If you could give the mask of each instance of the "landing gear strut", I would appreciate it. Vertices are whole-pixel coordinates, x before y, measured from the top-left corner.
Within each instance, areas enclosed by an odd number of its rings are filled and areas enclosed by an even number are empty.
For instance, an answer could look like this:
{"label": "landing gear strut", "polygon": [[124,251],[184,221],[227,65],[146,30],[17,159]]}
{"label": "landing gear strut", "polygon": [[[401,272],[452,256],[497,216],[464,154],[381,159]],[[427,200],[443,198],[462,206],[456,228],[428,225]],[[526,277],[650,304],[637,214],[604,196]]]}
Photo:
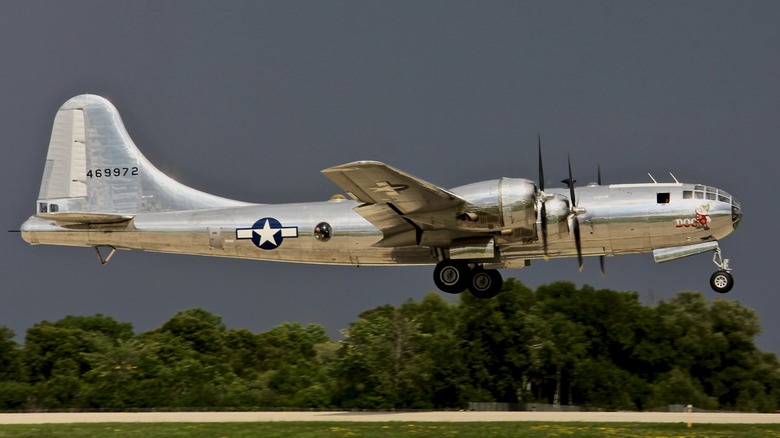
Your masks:
{"label": "landing gear strut", "polygon": [[437,287],[445,293],[458,294],[467,289],[477,298],[491,298],[497,295],[500,291],[503,284],[503,280],[500,273],[494,269],[484,269],[481,265],[477,265],[472,268],[469,264],[463,261],[447,259],[437,264],[434,270],[434,281]]}
{"label": "landing gear strut", "polygon": [[710,279],[710,285],[715,292],[722,293],[728,293],[734,287],[734,279],[730,272],[729,263],[729,259],[723,259],[721,253],[720,248],[717,248],[713,257],[713,262],[718,266],[719,270],[712,275]]}

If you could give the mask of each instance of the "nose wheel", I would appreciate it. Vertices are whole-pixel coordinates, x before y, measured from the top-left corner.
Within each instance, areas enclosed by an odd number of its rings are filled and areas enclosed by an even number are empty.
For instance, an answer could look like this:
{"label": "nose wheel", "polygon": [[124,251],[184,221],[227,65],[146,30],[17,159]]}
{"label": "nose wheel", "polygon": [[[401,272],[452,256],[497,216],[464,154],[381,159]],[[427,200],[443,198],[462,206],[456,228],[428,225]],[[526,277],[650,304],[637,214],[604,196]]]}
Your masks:
{"label": "nose wheel", "polygon": [[733,288],[734,282],[732,275],[727,271],[720,270],[716,272],[711,276],[710,281],[711,286],[714,291],[720,293],[727,293]]}
{"label": "nose wheel", "polygon": [[713,257],[713,261],[718,267],[720,269],[711,276],[710,281],[711,288],[718,293],[727,293],[732,290],[734,283],[734,279],[730,272],[729,263],[729,259],[723,259],[721,253],[720,248],[717,248]]}
{"label": "nose wheel", "polygon": [[467,289],[477,298],[491,298],[497,295],[501,289],[503,284],[503,280],[500,273],[494,269],[484,269],[480,264],[472,268],[467,262],[449,259],[439,262],[434,270],[434,281],[437,287],[445,293],[458,294]]}

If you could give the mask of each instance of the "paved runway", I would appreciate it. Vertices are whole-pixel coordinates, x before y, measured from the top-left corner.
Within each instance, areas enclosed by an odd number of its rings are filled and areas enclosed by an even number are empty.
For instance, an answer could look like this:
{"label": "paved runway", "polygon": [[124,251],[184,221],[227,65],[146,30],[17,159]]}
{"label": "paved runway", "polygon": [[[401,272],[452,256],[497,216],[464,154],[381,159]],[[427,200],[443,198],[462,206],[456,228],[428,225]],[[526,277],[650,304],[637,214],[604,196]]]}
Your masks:
{"label": "paved runway", "polygon": [[[686,413],[587,412],[458,412],[448,411],[446,412],[160,412],[138,413],[44,413],[0,414],[0,424],[82,423],[139,423],[162,422],[261,422],[284,421],[313,421],[330,422],[334,421],[357,422],[490,422],[525,421],[548,422],[639,422],[662,423],[686,423],[688,418]],[[691,416],[693,423],[736,423],[745,424],[768,423],[780,423],[780,414],[710,413],[695,413]]]}

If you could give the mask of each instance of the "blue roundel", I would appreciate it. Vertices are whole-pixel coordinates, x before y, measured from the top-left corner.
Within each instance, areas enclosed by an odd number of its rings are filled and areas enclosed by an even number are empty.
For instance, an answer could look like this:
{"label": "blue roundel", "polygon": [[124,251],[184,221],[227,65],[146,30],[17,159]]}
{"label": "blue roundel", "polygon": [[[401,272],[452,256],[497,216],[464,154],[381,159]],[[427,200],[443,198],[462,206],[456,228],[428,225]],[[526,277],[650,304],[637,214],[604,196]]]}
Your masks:
{"label": "blue roundel", "polygon": [[281,230],[282,226],[280,222],[273,218],[264,218],[255,222],[251,228],[259,231],[252,234],[252,242],[261,249],[268,250],[274,249],[281,245],[283,239]]}
{"label": "blue roundel", "polygon": [[254,223],[251,228],[236,228],[236,238],[240,240],[245,239],[250,239],[258,247],[264,250],[273,250],[279,247],[285,238],[298,238],[298,228],[295,226],[284,226],[275,218],[266,217],[259,220]]}

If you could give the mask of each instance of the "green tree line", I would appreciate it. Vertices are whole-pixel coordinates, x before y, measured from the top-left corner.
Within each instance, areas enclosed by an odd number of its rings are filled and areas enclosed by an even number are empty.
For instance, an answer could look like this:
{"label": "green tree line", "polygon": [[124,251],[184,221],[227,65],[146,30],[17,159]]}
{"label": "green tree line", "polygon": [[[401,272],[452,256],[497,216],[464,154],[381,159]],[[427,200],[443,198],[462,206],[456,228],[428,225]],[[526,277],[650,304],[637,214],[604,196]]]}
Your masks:
{"label": "green tree line", "polygon": [[644,410],[672,404],[692,404],[700,408],[768,412],[780,406],[780,368],[776,355],[756,348],[754,341],[761,328],[756,312],[736,302],[719,299],[709,302],[698,292],[683,292],[654,306],[641,305],[638,294],[556,283],[532,290],[511,278],[497,297],[483,301],[464,293],[454,305],[432,293],[420,301],[410,300],[399,306],[385,305],[364,312],[343,331],[343,340],[331,340],[320,324],[285,323],[261,333],[225,327],[220,317],[200,308],[181,311],[156,330],[135,334],[131,325],[106,316],[69,316],[55,322],[44,321],[28,329],[22,346],[9,328],[0,325],[0,410],[176,408],[463,409],[470,402],[532,402],[626,410]]}

